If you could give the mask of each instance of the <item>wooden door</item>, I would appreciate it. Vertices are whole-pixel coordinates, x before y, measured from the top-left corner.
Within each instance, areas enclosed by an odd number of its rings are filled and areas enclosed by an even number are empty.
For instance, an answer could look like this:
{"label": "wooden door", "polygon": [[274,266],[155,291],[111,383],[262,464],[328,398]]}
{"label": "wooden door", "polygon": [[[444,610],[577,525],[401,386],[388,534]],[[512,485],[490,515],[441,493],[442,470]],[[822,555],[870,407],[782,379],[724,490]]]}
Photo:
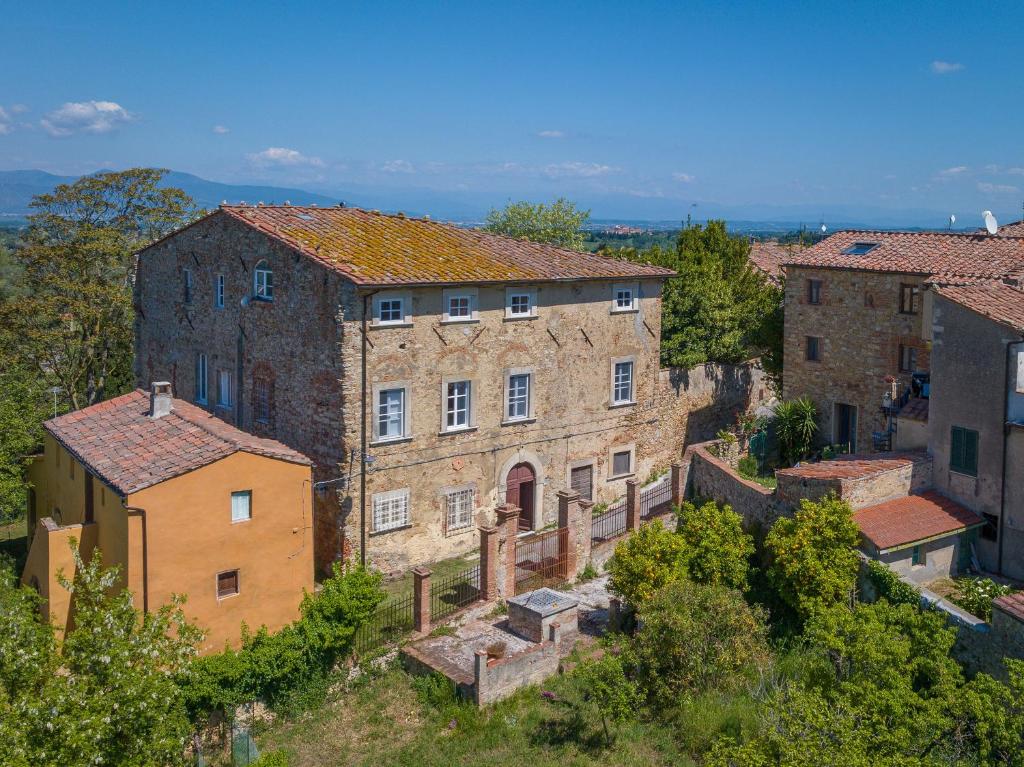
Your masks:
{"label": "wooden door", "polygon": [[588,500],[593,500],[592,491],[593,467],[591,464],[586,466],[578,467],[571,469],[570,485],[571,489],[579,493],[581,499]]}
{"label": "wooden door", "polygon": [[519,525],[519,530],[532,530],[534,526],[534,508],[535,476],[531,466],[525,462],[516,465],[510,470],[506,480],[506,502],[514,505],[520,508]]}

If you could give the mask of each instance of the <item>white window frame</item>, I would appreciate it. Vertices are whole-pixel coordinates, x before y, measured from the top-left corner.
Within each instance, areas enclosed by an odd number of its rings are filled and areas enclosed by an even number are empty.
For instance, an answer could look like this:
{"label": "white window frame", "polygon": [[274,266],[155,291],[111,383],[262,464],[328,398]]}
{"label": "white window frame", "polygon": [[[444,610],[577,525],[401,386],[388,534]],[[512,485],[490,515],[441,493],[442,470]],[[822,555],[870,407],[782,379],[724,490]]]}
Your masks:
{"label": "white window frame", "polygon": [[[401,489],[372,494],[372,521],[374,533],[381,533],[404,528],[411,526],[410,495],[409,487]],[[388,518],[384,520],[386,514]]]}
{"label": "white window frame", "polygon": [[[532,319],[537,317],[537,293],[536,288],[518,287],[510,287],[506,289],[505,306],[505,320],[519,320]],[[524,313],[522,312],[513,313],[513,299],[524,296],[528,299],[528,311]]]}
{"label": "white window frame", "polygon": [[[635,444],[630,444],[626,445],[614,445],[608,449],[608,481],[630,477],[636,475],[636,461]],[[622,453],[629,453],[629,472],[615,474],[615,455]]]}
{"label": "white window frame", "polygon": [[[397,327],[411,325],[412,321],[411,312],[412,296],[408,292],[387,291],[374,294],[372,301],[372,312],[371,327]],[[396,319],[381,320],[382,303],[399,301],[399,308],[400,316]]]}
{"label": "white window frame", "polygon": [[[383,382],[374,385],[372,389],[373,398],[372,403],[372,439],[375,444],[392,442],[411,438],[411,409],[410,405],[411,387],[408,382],[401,382]],[[391,391],[402,391],[401,433],[394,435],[382,435],[381,430],[380,407],[382,394]]]}
{"label": "white window frame", "polygon": [[[639,283],[617,283],[612,286],[612,298],[611,313],[627,313],[638,311],[639,292]],[[620,305],[619,294],[628,290],[630,299],[628,305]]]}
{"label": "white window frame", "polygon": [[[532,368],[511,368],[504,371],[504,383],[503,414],[502,423],[509,424],[529,421],[534,418],[534,377]],[[512,416],[511,412],[512,398],[512,378],[526,377],[527,385],[525,408],[525,414]]]}
{"label": "white window frame", "polygon": [[231,371],[226,369],[218,369],[217,388],[217,407],[228,408],[232,406],[232,396]]}
{"label": "white window frame", "polygon": [[204,405],[208,404],[208,361],[206,353],[198,353],[196,358],[195,383],[195,401],[200,404]]}
{"label": "white window frame", "polygon": [[[462,432],[473,428],[475,423],[473,381],[462,377],[442,380],[441,432],[446,433]],[[453,412],[459,412],[465,411],[465,423],[449,425],[449,415]],[[465,395],[466,400],[464,408],[456,407],[455,411],[450,408],[452,397],[458,398]],[[466,389],[464,395],[449,392],[450,388],[464,383]]]}
{"label": "white window frame", "polygon": [[445,507],[445,531],[449,533],[471,530],[476,510],[476,487],[470,484],[454,487],[448,487],[443,490]]}
{"label": "white window frame", "polygon": [[[479,321],[478,294],[478,289],[474,288],[443,289],[442,296],[443,303],[442,312],[442,323],[466,323]],[[453,316],[450,312],[452,300],[457,299],[465,301],[468,306],[468,314]]]}
{"label": "white window frame", "polygon": [[[635,358],[631,357],[615,358],[611,362],[610,370],[611,382],[611,407],[616,407],[636,404],[636,365]],[[628,399],[622,399],[619,395],[620,390],[618,370],[619,365],[629,365],[629,395]]]}
{"label": "white window frame", "polygon": [[253,298],[259,301],[273,302],[274,296],[273,271],[269,264],[266,260],[262,260],[257,263],[253,273]]}
{"label": "white window frame", "polygon": [[225,274],[217,274],[215,278],[215,288],[214,297],[215,295],[214,307],[218,309],[224,308],[225,290]]}
{"label": "white window frame", "polygon": [[[233,491],[231,494],[231,523],[235,524],[252,520],[252,490],[245,490],[243,491]],[[243,505],[245,514],[243,517],[239,512],[243,510]],[[242,502],[244,498],[244,505]]]}

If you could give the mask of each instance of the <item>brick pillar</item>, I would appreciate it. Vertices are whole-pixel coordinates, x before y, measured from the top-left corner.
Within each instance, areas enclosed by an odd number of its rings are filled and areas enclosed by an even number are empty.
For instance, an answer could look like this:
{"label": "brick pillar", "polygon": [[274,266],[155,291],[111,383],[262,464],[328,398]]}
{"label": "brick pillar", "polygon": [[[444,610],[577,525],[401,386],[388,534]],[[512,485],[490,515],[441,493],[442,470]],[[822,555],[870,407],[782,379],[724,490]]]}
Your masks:
{"label": "brick pillar", "polygon": [[501,573],[498,580],[498,588],[501,595],[507,598],[515,595],[515,577],[516,539],[518,532],[518,524],[520,509],[512,504],[503,504],[497,508],[498,527],[500,531],[501,538],[499,559],[501,564]]}
{"label": "brick pillar", "polygon": [[497,527],[491,526],[482,526],[478,528],[480,535],[480,599],[487,601],[495,599],[498,595],[499,549],[499,531]]}
{"label": "brick pillar", "polygon": [[429,633],[431,618],[430,611],[430,584],[431,570],[423,567],[413,568],[414,587],[413,591],[414,601],[413,608],[414,630],[419,633]]}
{"label": "brick pillar", "polygon": [[671,464],[671,502],[674,507],[681,507],[684,501],[685,487],[685,477],[682,463],[676,462]]}
{"label": "brick pillar", "polygon": [[574,581],[578,574],[578,533],[580,525],[579,492],[571,490],[561,490],[556,493],[558,500],[558,527],[567,529],[566,533],[559,540],[560,556],[563,560],[566,578]]}
{"label": "brick pillar", "polygon": [[579,509],[579,527],[577,537],[577,562],[584,567],[591,561],[593,507],[595,502],[581,498],[578,503]]}
{"label": "brick pillar", "polygon": [[640,495],[638,487],[639,483],[636,479],[628,479],[626,482],[627,491],[626,498],[626,527],[627,531],[632,531],[638,529],[641,523],[640,499]]}

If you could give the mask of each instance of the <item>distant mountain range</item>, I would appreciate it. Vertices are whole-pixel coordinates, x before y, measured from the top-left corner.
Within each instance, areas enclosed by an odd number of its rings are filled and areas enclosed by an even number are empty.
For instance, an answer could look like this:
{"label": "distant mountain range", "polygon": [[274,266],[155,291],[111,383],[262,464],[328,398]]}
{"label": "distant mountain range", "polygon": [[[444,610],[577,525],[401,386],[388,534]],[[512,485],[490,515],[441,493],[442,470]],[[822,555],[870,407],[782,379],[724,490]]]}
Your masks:
{"label": "distant mountain range", "polygon": [[[231,203],[267,203],[332,206],[340,202],[368,209],[377,209],[389,212],[403,211],[411,215],[431,214],[434,218],[468,224],[480,223],[491,206],[500,207],[508,201],[496,193],[491,200],[471,192],[450,192],[415,187],[387,189],[353,184],[343,193],[325,189],[315,192],[300,189],[265,185],[239,185],[210,181],[188,173],[171,171],[164,178],[163,185],[181,188],[202,208],[213,209],[224,201]],[[814,230],[824,221],[830,231],[845,228],[942,228],[947,215],[923,209],[890,210],[852,203],[848,205],[725,205],[702,201],[694,210],[696,219],[725,218],[733,231],[766,233],[792,231],[803,225]],[[691,204],[665,198],[639,201],[628,197],[596,195],[579,195],[574,198],[580,207],[592,210],[592,225],[627,224],[652,229],[677,229]],[[38,170],[0,171],[0,222],[19,223],[30,212],[29,203],[34,195],[51,191],[57,184],[73,182],[77,177],[61,176]]]}

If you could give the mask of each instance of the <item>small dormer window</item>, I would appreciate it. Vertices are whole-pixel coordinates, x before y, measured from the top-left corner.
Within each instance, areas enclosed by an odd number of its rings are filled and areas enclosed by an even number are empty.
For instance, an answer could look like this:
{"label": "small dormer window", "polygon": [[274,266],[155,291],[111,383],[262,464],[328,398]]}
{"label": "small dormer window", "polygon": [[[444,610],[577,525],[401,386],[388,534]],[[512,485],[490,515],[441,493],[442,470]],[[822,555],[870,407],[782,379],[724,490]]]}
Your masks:
{"label": "small dormer window", "polygon": [[612,312],[631,312],[637,309],[638,286],[635,283],[613,284],[612,299]]}
{"label": "small dormer window", "polygon": [[411,295],[407,292],[386,291],[373,295],[372,322],[373,327],[404,326],[412,323],[411,311],[412,304]]}
{"label": "small dormer window", "polygon": [[507,288],[506,293],[506,319],[527,319],[536,317],[536,290],[531,288]]}
{"label": "small dormer window", "polygon": [[874,242],[856,242],[842,251],[842,255],[854,255],[858,256],[866,254],[878,247],[880,243]]}
{"label": "small dormer window", "polygon": [[253,294],[256,299],[264,301],[273,301],[273,278],[272,271],[269,265],[266,261],[260,261],[257,265],[254,271],[254,281]]}

